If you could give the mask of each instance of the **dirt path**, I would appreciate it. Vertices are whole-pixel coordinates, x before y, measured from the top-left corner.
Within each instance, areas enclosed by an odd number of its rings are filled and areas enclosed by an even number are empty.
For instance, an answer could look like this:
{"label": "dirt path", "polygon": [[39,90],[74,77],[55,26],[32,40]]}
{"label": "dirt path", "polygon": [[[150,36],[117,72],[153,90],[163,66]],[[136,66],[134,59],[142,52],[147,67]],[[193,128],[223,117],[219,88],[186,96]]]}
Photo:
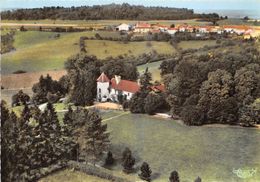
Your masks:
{"label": "dirt path", "polygon": [[125,112],[121,114],[115,116],[102,120],[102,122],[105,122],[113,119],[127,114],[130,114],[129,110],[128,112]]}

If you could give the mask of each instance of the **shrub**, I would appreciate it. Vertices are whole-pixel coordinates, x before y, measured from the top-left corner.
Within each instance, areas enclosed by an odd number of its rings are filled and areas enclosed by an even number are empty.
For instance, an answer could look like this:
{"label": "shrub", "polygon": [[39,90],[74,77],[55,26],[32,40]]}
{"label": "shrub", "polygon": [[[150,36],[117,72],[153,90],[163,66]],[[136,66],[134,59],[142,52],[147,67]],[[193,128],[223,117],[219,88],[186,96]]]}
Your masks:
{"label": "shrub", "polygon": [[110,150],[107,154],[107,157],[105,161],[105,165],[110,166],[108,165],[113,165],[114,164],[114,160],[113,155],[111,151]]}
{"label": "shrub", "polygon": [[135,158],[132,157],[131,153],[128,153],[125,157],[125,158],[122,164],[123,168],[123,172],[127,173],[128,174],[133,172],[133,167],[135,164]]}
{"label": "shrub", "polygon": [[16,70],[18,71],[14,71],[13,74],[22,74],[27,72],[23,70]]}
{"label": "shrub", "polygon": [[12,96],[12,106],[16,106],[25,105],[28,101],[29,103],[30,99],[29,95],[28,95],[22,92],[24,91],[20,90],[18,93]]}
{"label": "shrub", "polygon": [[173,171],[170,176],[169,178],[169,182],[180,182],[178,172],[177,171]]}
{"label": "shrub", "polygon": [[142,180],[149,181],[147,182],[151,181],[151,174],[152,172],[148,164],[149,163],[144,162],[143,163],[140,170],[141,170],[141,174],[139,174],[139,176]]}

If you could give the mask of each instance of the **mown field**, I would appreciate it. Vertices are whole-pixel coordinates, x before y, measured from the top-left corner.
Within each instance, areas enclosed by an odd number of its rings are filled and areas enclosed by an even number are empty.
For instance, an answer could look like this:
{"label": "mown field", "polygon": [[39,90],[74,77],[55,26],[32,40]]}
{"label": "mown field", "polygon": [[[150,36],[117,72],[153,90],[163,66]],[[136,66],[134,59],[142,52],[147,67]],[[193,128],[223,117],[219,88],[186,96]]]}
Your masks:
{"label": "mown field", "polygon": [[[193,126],[185,126],[173,120],[163,119],[141,114],[133,114],[127,113],[118,117],[113,117],[122,114],[122,111],[101,111],[102,116],[108,126],[108,131],[110,132],[111,148],[115,158],[121,157],[121,153],[124,148],[128,147],[132,150],[133,154],[136,159],[136,169],[138,169],[144,160],[148,162],[153,172],[152,177],[153,181],[158,182],[164,182],[168,180],[169,175],[172,170],[178,170],[181,182],[192,182],[197,176],[201,177],[203,181],[210,182],[257,182],[260,178],[259,168],[260,164],[260,130],[258,129],[216,125],[199,127]],[[60,173],[49,176],[47,179],[52,182],[56,182],[67,181],[58,175],[62,174],[75,176],[72,178],[67,177],[72,182],[78,182],[84,175],[84,173],[65,171]],[[118,164],[111,169],[117,173],[121,173],[122,167],[119,158]],[[241,169],[244,179],[233,173],[233,169]],[[247,170],[255,169],[258,171],[251,177],[246,176]],[[135,181],[139,180],[137,173],[129,175],[130,179],[134,177]]]}
{"label": "mown field", "polygon": [[[172,120],[165,120],[143,115],[128,114],[111,120],[107,120],[108,128],[111,134],[111,139],[114,153],[117,153],[125,147],[130,147],[134,154],[137,160],[137,167],[144,161],[149,163],[154,173],[155,181],[167,181],[169,175],[172,170],[178,170],[182,182],[188,182],[192,181],[199,175],[204,181],[211,182],[241,182],[239,181],[255,182],[260,179],[260,175],[259,170],[252,178],[241,179],[232,172],[233,169],[242,169],[242,170],[259,168],[260,164],[260,131],[257,129],[241,128],[225,126],[221,127],[214,126],[210,127],[202,126],[204,127],[186,126],[179,124]],[[116,166],[113,170],[121,170],[121,166]],[[115,114],[119,114],[118,110]],[[103,113],[104,116],[108,113]]]}

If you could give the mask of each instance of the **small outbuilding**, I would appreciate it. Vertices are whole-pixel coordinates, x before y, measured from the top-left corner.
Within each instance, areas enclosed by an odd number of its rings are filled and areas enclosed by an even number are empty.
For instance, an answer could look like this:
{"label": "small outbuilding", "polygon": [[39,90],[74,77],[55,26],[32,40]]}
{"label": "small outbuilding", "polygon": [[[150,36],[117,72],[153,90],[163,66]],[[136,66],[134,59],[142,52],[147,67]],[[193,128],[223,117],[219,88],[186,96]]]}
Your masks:
{"label": "small outbuilding", "polygon": [[123,23],[118,26],[116,28],[117,31],[129,31],[131,28],[132,27],[128,24]]}

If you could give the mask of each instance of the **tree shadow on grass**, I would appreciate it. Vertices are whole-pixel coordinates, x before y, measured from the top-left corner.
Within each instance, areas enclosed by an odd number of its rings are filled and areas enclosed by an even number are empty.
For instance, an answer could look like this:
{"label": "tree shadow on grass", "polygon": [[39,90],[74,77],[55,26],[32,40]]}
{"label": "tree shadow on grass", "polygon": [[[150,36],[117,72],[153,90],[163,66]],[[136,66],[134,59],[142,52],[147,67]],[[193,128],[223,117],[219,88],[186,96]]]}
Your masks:
{"label": "tree shadow on grass", "polygon": [[161,175],[161,173],[155,172],[156,173],[152,173],[151,178],[151,180],[154,180],[160,177]]}

